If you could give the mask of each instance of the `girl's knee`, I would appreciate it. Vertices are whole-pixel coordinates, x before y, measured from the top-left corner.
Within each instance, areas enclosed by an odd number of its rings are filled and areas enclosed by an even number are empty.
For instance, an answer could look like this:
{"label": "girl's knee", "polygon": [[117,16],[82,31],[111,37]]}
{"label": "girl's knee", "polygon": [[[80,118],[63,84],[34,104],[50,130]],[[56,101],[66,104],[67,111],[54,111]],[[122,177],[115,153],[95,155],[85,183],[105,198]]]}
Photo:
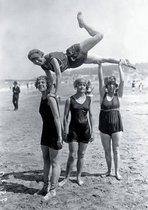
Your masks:
{"label": "girl's knee", "polygon": [[99,41],[98,42],[102,40],[104,36],[103,35],[102,33],[98,33],[94,36],[97,38],[95,39]]}
{"label": "girl's knee", "polygon": [[53,162],[52,164],[52,168],[60,168],[60,164],[57,162]]}
{"label": "girl's knee", "polygon": [[71,153],[69,154],[69,158],[72,162],[73,161],[76,159],[76,153]]}
{"label": "girl's knee", "polygon": [[43,154],[43,160],[45,161],[49,161],[49,154]]}
{"label": "girl's knee", "polygon": [[111,156],[111,151],[109,150],[105,150],[105,155],[109,157]]}
{"label": "girl's knee", "polygon": [[119,153],[119,146],[115,146],[117,147],[113,147],[113,153],[114,155],[118,155]]}
{"label": "girl's knee", "polygon": [[78,159],[84,158],[85,152],[81,152],[79,153],[78,154]]}
{"label": "girl's knee", "polygon": [[53,169],[54,168],[60,167],[60,164],[58,160],[52,160],[51,164]]}

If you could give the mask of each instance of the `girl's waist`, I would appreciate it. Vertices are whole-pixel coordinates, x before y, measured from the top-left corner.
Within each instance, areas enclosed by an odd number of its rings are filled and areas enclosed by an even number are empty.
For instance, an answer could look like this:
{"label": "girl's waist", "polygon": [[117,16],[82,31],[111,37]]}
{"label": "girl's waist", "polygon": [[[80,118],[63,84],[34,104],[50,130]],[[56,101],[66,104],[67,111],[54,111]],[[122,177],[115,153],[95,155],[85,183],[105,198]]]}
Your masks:
{"label": "girl's waist", "polygon": [[109,109],[106,110],[104,109],[99,110],[105,112],[115,111],[119,111],[119,108],[115,108],[113,109]]}

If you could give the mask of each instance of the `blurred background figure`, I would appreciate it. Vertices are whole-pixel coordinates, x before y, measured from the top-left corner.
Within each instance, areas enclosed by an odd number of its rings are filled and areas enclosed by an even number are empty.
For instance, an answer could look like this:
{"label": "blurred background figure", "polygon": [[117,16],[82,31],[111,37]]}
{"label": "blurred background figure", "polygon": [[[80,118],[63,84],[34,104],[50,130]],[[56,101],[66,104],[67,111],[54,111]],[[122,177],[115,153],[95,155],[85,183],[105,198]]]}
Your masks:
{"label": "blurred background figure", "polygon": [[27,85],[27,89],[29,89],[29,83],[27,81],[26,87]]}
{"label": "blurred background figure", "polygon": [[143,85],[142,81],[140,81],[139,86],[139,90],[141,93],[143,89]]}
{"label": "blurred background figure", "polygon": [[86,92],[86,95],[92,97],[93,95],[92,90],[93,92],[94,87],[92,85],[90,80],[88,80]]}
{"label": "blurred background figure", "polygon": [[134,93],[135,89],[135,84],[136,86],[135,82],[136,83],[134,79],[132,82],[132,90]]}
{"label": "blurred background figure", "polygon": [[20,91],[20,87],[18,85],[17,81],[14,81],[13,84],[12,93],[13,91],[13,96],[12,101],[14,106],[14,110],[18,110],[18,103]]}

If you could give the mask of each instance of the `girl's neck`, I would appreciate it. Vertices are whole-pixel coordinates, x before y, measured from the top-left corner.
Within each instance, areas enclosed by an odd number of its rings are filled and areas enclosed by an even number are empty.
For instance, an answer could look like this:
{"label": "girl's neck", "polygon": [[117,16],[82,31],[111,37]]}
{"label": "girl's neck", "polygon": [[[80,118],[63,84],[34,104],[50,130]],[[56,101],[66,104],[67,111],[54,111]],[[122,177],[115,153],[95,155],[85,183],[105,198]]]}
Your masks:
{"label": "girl's neck", "polygon": [[75,99],[77,103],[82,104],[85,102],[86,98],[86,94],[84,93],[76,93],[74,96]]}
{"label": "girl's neck", "polygon": [[42,94],[42,98],[45,99],[47,97],[48,93],[47,91],[43,91]]}
{"label": "girl's neck", "polygon": [[75,95],[76,98],[85,97],[86,97],[86,94],[85,93],[81,93],[77,92]]}
{"label": "girl's neck", "polygon": [[107,93],[108,98],[109,97],[113,97],[114,95],[114,93]]}

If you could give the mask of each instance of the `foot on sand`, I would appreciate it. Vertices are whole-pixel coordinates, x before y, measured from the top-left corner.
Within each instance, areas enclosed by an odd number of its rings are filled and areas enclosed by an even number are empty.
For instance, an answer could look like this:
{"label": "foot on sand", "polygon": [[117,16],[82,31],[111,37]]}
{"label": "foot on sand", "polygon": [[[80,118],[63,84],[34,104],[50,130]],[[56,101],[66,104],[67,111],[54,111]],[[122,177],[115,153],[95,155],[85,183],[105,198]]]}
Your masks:
{"label": "foot on sand", "polygon": [[59,181],[58,185],[61,187],[66,184],[66,183],[68,180],[68,178],[63,179],[60,183]]}
{"label": "foot on sand", "polygon": [[110,172],[108,170],[107,172],[101,175],[101,177],[106,177],[110,176]]}
{"label": "foot on sand", "polygon": [[122,176],[118,173],[116,173],[115,176],[118,181],[120,181],[122,178]]}
{"label": "foot on sand", "polygon": [[81,186],[85,183],[79,178],[77,180],[78,185]]}
{"label": "foot on sand", "polygon": [[56,196],[56,190],[54,189],[50,190],[44,197],[44,201],[47,201],[51,198],[55,196]]}
{"label": "foot on sand", "polygon": [[84,23],[82,15],[82,12],[78,12],[77,16],[78,24],[79,22],[79,27],[82,28],[84,27]]}
{"label": "foot on sand", "polygon": [[43,196],[47,194],[48,192],[48,186],[46,185],[44,185],[42,189],[37,191],[34,195],[43,195]]}

